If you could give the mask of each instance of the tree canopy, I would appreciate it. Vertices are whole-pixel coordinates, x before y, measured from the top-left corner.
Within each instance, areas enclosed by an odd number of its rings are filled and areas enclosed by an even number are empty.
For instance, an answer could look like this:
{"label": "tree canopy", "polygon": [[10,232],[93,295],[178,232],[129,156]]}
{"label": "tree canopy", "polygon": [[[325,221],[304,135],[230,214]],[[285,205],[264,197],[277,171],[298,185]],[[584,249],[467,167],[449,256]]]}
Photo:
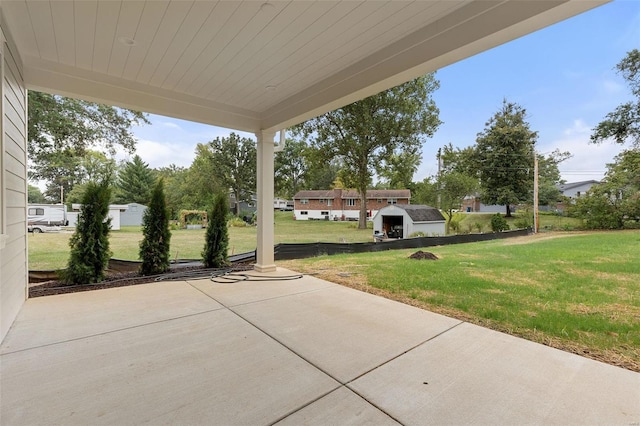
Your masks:
{"label": "tree canopy", "polygon": [[118,146],[131,153],[134,151],[136,141],[130,130],[132,126],[149,122],[143,113],[75,99],[33,91],[28,92],[28,153],[31,165],[29,173],[30,178],[46,181],[52,188],[49,195],[53,196],[60,193],[61,186],[66,194],[81,180],[78,176],[80,165],[88,150],[100,151],[104,154],[114,154]]}
{"label": "tree canopy", "polygon": [[410,181],[419,161],[415,161],[426,138],[432,136],[440,124],[439,111],[430,95],[440,86],[432,73],[307,121],[296,128],[297,133],[309,138],[311,143],[326,160],[338,158],[342,167],[339,177],[346,186],[356,188],[360,194],[360,215],[359,228],[366,229],[366,191],[375,175],[384,176],[383,170],[399,165],[406,166],[397,159],[405,153],[410,153],[413,157],[408,169],[400,173],[402,179]]}
{"label": "tree canopy", "polygon": [[504,100],[502,107],[486,124],[485,129],[477,135],[476,146],[476,155],[481,187],[481,198],[485,204],[506,205],[506,216],[511,216],[511,205],[531,199],[533,187],[534,149],[537,138],[537,132],[530,130],[529,123],[525,121],[526,110],[518,105]]}
{"label": "tree canopy", "polygon": [[256,177],[257,157],[256,144],[254,140],[242,137],[233,132],[227,137],[217,138],[202,147],[203,155],[209,156],[212,168],[210,172],[217,180],[219,185],[227,191],[230,189],[234,196],[236,201],[235,213],[240,216],[240,201],[251,201],[251,195],[256,191]]}
{"label": "tree canopy", "polygon": [[624,103],[620,105],[613,111],[607,114],[602,122],[596,126],[591,136],[591,142],[596,143],[600,143],[606,140],[613,140],[615,143],[622,144],[629,142],[636,148],[640,148],[640,50],[634,49],[628,53],[616,66],[617,71],[623,76],[630,88],[635,100]]}

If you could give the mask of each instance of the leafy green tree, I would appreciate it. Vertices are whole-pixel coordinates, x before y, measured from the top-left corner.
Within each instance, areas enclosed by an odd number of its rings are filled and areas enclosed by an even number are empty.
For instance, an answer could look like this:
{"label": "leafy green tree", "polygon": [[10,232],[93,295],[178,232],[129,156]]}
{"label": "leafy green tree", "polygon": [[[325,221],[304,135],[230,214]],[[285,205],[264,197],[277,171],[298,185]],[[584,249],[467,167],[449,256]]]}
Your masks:
{"label": "leafy green tree", "polygon": [[408,189],[412,184],[413,177],[421,162],[422,158],[420,150],[418,146],[412,146],[406,151],[393,153],[386,159],[387,167],[378,171],[378,175],[382,179],[384,187],[390,189]]}
{"label": "leafy green tree", "polygon": [[615,162],[607,165],[607,172],[602,182],[598,185],[593,186],[585,195],[580,197],[575,201],[575,205],[570,207],[569,214],[583,219],[587,228],[594,229],[623,229],[627,221],[640,222],[640,149],[631,149],[624,151],[614,158]]}
{"label": "leafy green tree", "polygon": [[558,184],[563,183],[559,169],[559,164],[567,159],[571,158],[571,153],[556,150],[546,156],[537,153],[538,159],[538,175],[539,179],[538,186],[538,191],[539,205],[545,206],[548,205],[555,205],[561,198],[561,192],[558,188]]}
{"label": "leafy green tree", "polygon": [[170,263],[170,243],[171,233],[169,227],[169,216],[165,201],[164,186],[163,180],[159,179],[153,189],[150,202],[147,209],[144,214],[142,227],[143,239],[140,244],[139,256],[142,261],[141,269],[140,271],[142,275],[151,275],[164,273],[169,269]]}
{"label": "leafy green tree", "polygon": [[305,140],[287,139],[283,150],[276,153],[274,161],[275,177],[275,193],[285,198],[290,199],[300,190],[304,187],[307,176],[310,166],[307,156],[308,147]]}
{"label": "leafy green tree", "polygon": [[534,159],[534,148],[537,138],[537,132],[531,131],[528,124],[525,120],[526,112],[521,106],[504,100],[502,107],[486,124],[484,131],[478,134],[476,142],[476,154],[481,185],[481,198],[485,204],[506,205],[506,216],[511,217],[510,205],[532,200]]}
{"label": "leafy green tree", "polygon": [[40,189],[37,187],[29,184],[28,187],[28,203],[33,204],[44,203],[47,201],[46,200]]}
{"label": "leafy green tree", "polygon": [[300,189],[314,189],[318,190],[323,189],[331,189],[335,188],[335,182],[339,180],[341,165],[339,160],[335,158],[331,159],[327,159],[325,155],[320,153],[317,149],[310,147],[307,153],[309,163],[309,169],[306,174],[306,178],[304,187]]}
{"label": "leafy green tree", "polygon": [[134,155],[132,160],[123,164],[118,173],[116,184],[116,194],[115,201],[122,204],[133,203],[137,203],[145,205],[149,203],[154,182],[153,170],[144,162],[140,156]]}
{"label": "leafy green tree", "polygon": [[206,145],[212,166],[210,172],[217,180],[219,185],[227,190],[230,189],[234,196],[236,201],[235,211],[236,215],[240,215],[240,201],[251,201],[251,195],[256,191],[256,168],[257,164],[256,143],[251,139],[242,137],[232,132],[229,137],[217,138]]}
{"label": "leafy green tree", "polygon": [[423,181],[415,183],[412,190],[412,197],[411,202],[416,204],[420,204],[438,207],[438,186],[436,181],[434,177],[426,177]]}
{"label": "leafy green tree", "polygon": [[[51,187],[51,195],[60,193],[61,186],[67,194],[76,183],[80,183],[77,178],[81,158],[85,157],[87,150],[100,148],[112,154],[118,146],[132,153],[135,148],[135,139],[129,130],[133,125],[149,123],[143,113],[35,91],[28,91],[28,153],[31,165],[29,173],[31,179],[45,180]],[[54,200],[60,200],[58,195]]]}
{"label": "leafy green tree", "polygon": [[438,117],[439,111],[430,95],[440,86],[432,73],[424,76],[312,119],[296,127],[295,131],[310,139],[312,145],[328,159],[339,158],[342,166],[342,172],[339,176],[346,186],[356,188],[361,195],[360,204],[359,229],[366,229],[366,191],[371,183],[374,173],[380,175],[382,170],[393,166],[395,157],[403,152],[417,153],[427,137],[431,137],[440,124]]}
{"label": "leafy green tree", "polygon": [[111,194],[110,184],[106,181],[98,183],[89,181],[83,196],[81,211],[78,217],[75,231],[69,242],[71,250],[67,268],[63,274],[63,280],[71,284],[88,284],[102,281],[105,276],[105,272],[111,253],[109,249],[109,233],[111,220],[108,216],[108,210]]}
{"label": "leafy green tree", "polygon": [[460,208],[465,196],[473,193],[476,189],[477,185],[477,181],[474,177],[455,171],[452,171],[441,174],[437,182],[438,190],[440,197],[440,208],[444,213],[447,218],[446,231],[449,234],[452,218],[453,220],[454,211]]}
{"label": "leafy green tree", "polygon": [[463,148],[454,147],[452,143],[449,143],[442,148],[440,155],[441,173],[445,173],[454,171],[469,176],[477,178],[479,172],[478,168],[478,164],[475,145]]}
{"label": "leafy green tree", "polygon": [[154,174],[163,179],[165,188],[165,199],[170,219],[178,219],[180,210],[185,209],[202,209],[201,206],[197,206],[189,203],[185,198],[189,188],[187,181],[187,177],[188,169],[171,164],[171,165],[154,170]]}
{"label": "leafy green tree", "polygon": [[591,136],[591,143],[599,143],[610,139],[619,144],[624,144],[629,142],[636,148],[640,148],[640,50],[633,49],[617,64],[616,69],[621,74],[628,84],[635,99],[618,106],[614,111],[606,115],[604,120],[595,127]]}
{"label": "leafy green tree", "polygon": [[220,268],[228,265],[227,259],[228,253],[228,237],[227,218],[228,206],[226,194],[220,193],[214,199],[213,204],[205,236],[205,245],[202,254],[205,267],[210,268]]}

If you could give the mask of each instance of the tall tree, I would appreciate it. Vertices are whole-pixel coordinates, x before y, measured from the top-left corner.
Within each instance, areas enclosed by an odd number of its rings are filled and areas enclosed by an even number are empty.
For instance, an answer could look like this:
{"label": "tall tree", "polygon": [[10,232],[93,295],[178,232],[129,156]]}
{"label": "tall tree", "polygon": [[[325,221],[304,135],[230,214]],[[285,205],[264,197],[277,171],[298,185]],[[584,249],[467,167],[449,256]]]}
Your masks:
{"label": "tall tree", "polygon": [[275,185],[276,193],[281,196],[290,199],[301,189],[303,189],[309,168],[309,162],[307,158],[307,152],[308,148],[305,140],[287,139],[283,150],[276,153],[274,162],[275,176]]}
{"label": "tall tree", "polygon": [[[58,177],[47,183],[45,194],[46,198],[54,202],[69,201],[68,196],[75,192],[81,195],[84,190],[84,184],[90,181],[112,181],[116,166],[114,160],[106,156],[103,152],[92,150],[86,150],[81,157],[77,157],[65,152],[56,153],[49,157],[51,161],[43,165],[41,172],[49,175]],[[76,192],[76,186],[83,186]]]}
{"label": "tall tree", "polygon": [[256,143],[251,139],[242,137],[232,132],[229,137],[223,138],[219,137],[209,143],[201,149],[207,149],[210,156],[212,166],[211,173],[217,178],[219,185],[232,192],[236,200],[235,211],[236,215],[240,215],[240,201],[251,201],[251,195],[256,191],[256,163],[257,159],[256,148]]}
{"label": "tall tree", "polygon": [[476,142],[476,153],[481,186],[481,197],[484,203],[506,205],[506,217],[511,217],[510,205],[529,200],[532,196],[533,184],[534,148],[537,138],[537,132],[530,130],[529,123],[525,121],[526,110],[517,104],[508,102],[504,99],[502,107],[486,124],[484,131],[478,134]]}
{"label": "tall tree", "polygon": [[572,157],[570,152],[562,152],[557,149],[546,156],[541,154],[537,154],[538,158],[538,173],[539,177],[538,192],[539,204],[543,206],[550,205],[554,205],[561,199],[561,192],[557,185],[564,182],[561,178],[558,164]]}
{"label": "tall tree", "polygon": [[139,256],[142,262],[140,271],[142,275],[151,275],[163,273],[169,269],[170,261],[170,243],[171,233],[169,229],[169,218],[165,200],[163,179],[159,179],[153,189],[149,205],[144,214],[142,227],[143,239],[140,243]]}
{"label": "tall tree", "polygon": [[28,91],[28,152],[30,160],[30,178],[43,180],[58,188],[63,187],[65,192],[70,191],[76,182],[76,168],[88,149],[100,149],[113,154],[118,146],[132,153],[135,148],[135,139],[129,130],[133,125],[149,123],[144,114],[140,112],[103,105],[35,91]]}
{"label": "tall tree", "polygon": [[448,171],[440,175],[437,182],[438,192],[440,199],[440,208],[445,214],[447,218],[446,227],[447,234],[449,233],[452,219],[453,219],[454,211],[460,208],[465,196],[471,194],[476,190],[477,184],[477,180],[473,177],[466,174],[455,171]]}
{"label": "tall tree", "polygon": [[29,184],[28,187],[28,203],[33,204],[45,203],[47,201],[46,200],[43,194],[39,188],[35,186]]}
{"label": "tall tree", "polygon": [[154,185],[154,177],[152,169],[142,159],[139,155],[134,155],[131,161],[124,163],[118,172],[116,184],[116,193],[115,202],[124,204],[131,203],[137,203],[146,205],[150,202],[152,190]]}
{"label": "tall tree", "polygon": [[382,186],[389,189],[407,189],[412,185],[413,177],[421,162],[422,158],[419,146],[412,146],[409,150],[401,152],[397,152],[390,155],[386,161],[388,167],[378,170],[378,175],[382,181]]}
{"label": "tall tree", "polygon": [[372,182],[373,176],[388,167],[392,167],[395,156],[403,152],[417,152],[427,137],[431,137],[440,124],[439,111],[430,95],[440,86],[432,73],[310,120],[297,127],[297,131],[310,138],[313,145],[328,158],[338,157],[342,165],[341,178],[345,184],[358,190],[360,194],[360,205],[359,228],[366,229],[366,190]]}
{"label": "tall tree", "polygon": [[616,69],[621,74],[628,84],[635,99],[618,106],[614,111],[606,115],[604,120],[596,126],[591,136],[591,143],[599,143],[610,139],[619,144],[623,144],[630,142],[635,148],[640,148],[640,50],[633,49],[617,64]]}
{"label": "tall tree", "polygon": [[154,170],[154,174],[163,179],[165,188],[165,199],[170,219],[179,219],[179,211],[182,209],[201,209],[201,207],[190,204],[185,198],[185,194],[189,188],[186,182],[188,170],[183,167],[179,167],[173,164]]}

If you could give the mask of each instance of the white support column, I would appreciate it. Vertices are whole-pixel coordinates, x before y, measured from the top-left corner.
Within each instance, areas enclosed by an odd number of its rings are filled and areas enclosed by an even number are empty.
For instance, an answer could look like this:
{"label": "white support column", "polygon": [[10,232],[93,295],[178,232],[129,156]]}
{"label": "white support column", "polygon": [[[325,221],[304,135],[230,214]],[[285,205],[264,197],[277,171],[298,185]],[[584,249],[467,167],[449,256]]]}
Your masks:
{"label": "white support column", "polygon": [[276,270],[274,258],[274,211],[273,207],[274,189],[274,142],[275,132],[267,131],[256,132],[257,142],[257,255],[255,269],[260,272],[268,272]]}

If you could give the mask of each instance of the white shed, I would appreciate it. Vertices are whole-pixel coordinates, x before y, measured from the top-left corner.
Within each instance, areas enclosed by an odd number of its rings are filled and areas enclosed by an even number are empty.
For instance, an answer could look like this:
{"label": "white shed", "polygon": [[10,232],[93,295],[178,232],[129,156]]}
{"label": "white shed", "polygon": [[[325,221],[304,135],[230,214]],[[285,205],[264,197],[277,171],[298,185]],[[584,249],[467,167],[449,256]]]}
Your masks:
{"label": "white shed", "polygon": [[432,236],[445,235],[445,226],[446,220],[438,209],[424,205],[412,205],[396,204],[381,208],[373,218],[374,234],[385,233],[388,238],[408,238],[412,233],[421,232],[428,236]]}
{"label": "white shed", "polygon": [[[111,220],[111,230],[121,230],[121,213],[127,210],[129,206],[127,205],[119,205],[113,204],[109,205],[109,209],[108,216]],[[68,212],[69,226],[76,227],[78,214],[80,213],[82,205],[74,203],[72,206],[72,212]]]}

